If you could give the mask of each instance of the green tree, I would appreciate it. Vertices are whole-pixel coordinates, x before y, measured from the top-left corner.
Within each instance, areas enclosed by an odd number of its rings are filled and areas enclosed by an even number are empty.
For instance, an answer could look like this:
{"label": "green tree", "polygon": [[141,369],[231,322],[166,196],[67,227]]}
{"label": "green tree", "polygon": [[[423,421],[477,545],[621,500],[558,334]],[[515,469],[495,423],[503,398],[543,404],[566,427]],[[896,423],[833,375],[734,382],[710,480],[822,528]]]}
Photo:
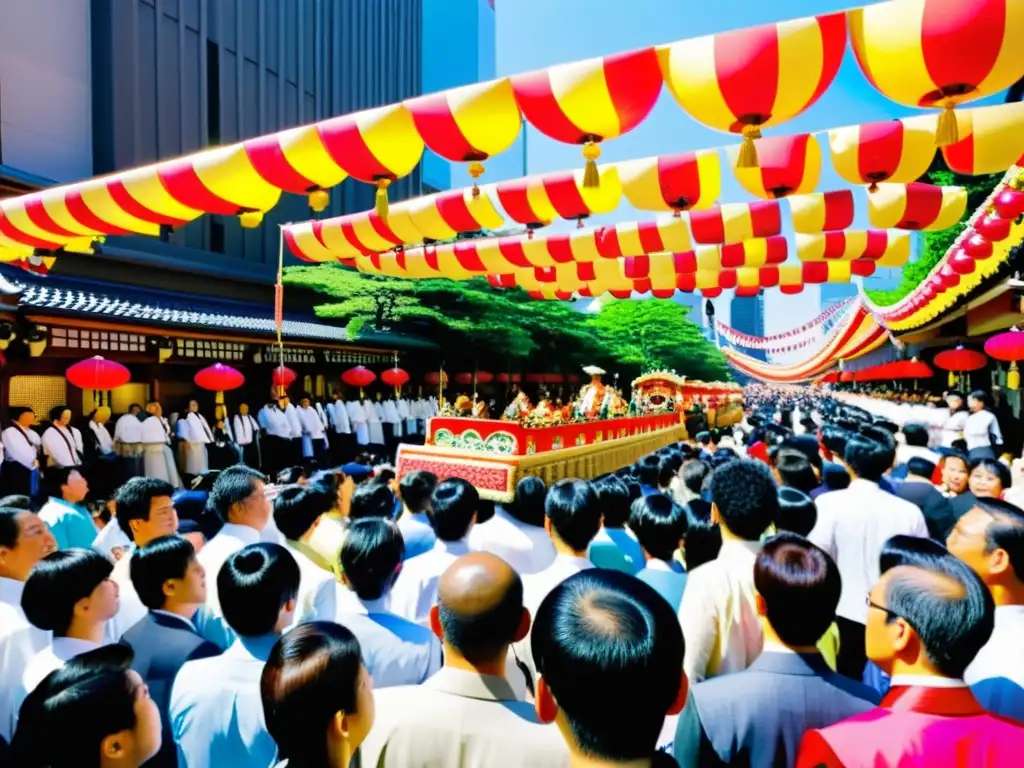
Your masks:
{"label": "green tree", "polygon": [[961,186],[966,189],[968,197],[966,211],[962,220],[952,227],[936,232],[923,232],[923,251],[916,261],[905,266],[902,271],[900,283],[892,290],[881,291],[867,290],[869,299],[882,306],[888,306],[899,302],[925,280],[931,271],[945,255],[952,244],[964,229],[967,221],[974,212],[985,200],[1002,178],[1002,174],[975,176],[964,176],[950,171],[939,153],[933,167],[926,174],[923,181],[940,186]]}

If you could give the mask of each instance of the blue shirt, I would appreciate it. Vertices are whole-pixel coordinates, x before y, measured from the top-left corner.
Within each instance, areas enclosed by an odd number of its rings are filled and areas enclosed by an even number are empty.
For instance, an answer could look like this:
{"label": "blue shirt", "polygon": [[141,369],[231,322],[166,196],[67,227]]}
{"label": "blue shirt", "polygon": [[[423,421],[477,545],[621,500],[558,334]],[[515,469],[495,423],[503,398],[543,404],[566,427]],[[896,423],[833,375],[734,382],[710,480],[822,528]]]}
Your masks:
{"label": "blue shirt", "polygon": [[398,519],[397,523],[405,543],[405,552],[404,559],[407,560],[429,551],[433,548],[436,541],[436,536],[425,513],[403,513]]}
{"label": "blue shirt", "polygon": [[607,528],[603,527],[592,542],[588,551],[588,556],[591,562],[598,568],[616,570],[633,575],[644,566],[644,560],[643,551],[640,545],[624,528]]}
{"label": "blue shirt", "polygon": [[647,562],[647,566],[637,573],[636,577],[656,590],[672,607],[674,611],[678,612],[687,580],[687,576],[679,564],[666,562],[652,559]]}
{"label": "blue shirt", "polygon": [[260,680],[264,665],[279,635],[273,634],[255,638],[239,638],[229,649],[219,656],[187,662],[178,673],[171,694],[169,710],[170,728],[177,746],[179,765],[183,768],[217,768],[221,766],[256,767],[270,766],[276,755],[276,745],[266,729],[260,690]]}
{"label": "blue shirt", "polygon": [[58,549],[65,550],[72,548],[90,549],[97,536],[98,532],[90,514],[83,506],[67,502],[62,499],[51,497],[40,510],[38,515],[50,528],[56,540]]}

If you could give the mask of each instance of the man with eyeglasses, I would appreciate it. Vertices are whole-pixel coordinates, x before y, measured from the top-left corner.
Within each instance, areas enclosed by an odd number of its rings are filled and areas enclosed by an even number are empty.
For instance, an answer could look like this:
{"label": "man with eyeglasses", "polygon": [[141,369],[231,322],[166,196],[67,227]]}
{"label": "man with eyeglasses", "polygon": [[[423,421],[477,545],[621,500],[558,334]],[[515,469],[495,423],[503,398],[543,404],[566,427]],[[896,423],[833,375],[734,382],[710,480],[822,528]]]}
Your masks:
{"label": "man with eyeglasses", "polygon": [[796,768],[869,768],[873,766],[927,766],[931,768],[1018,765],[1024,746],[1024,728],[985,712],[962,678],[967,667],[988,640],[994,625],[994,603],[987,589],[971,568],[953,556],[942,556],[914,565],[899,565],[885,572],[867,597],[866,655],[891,677],[891,687],[880,707],[828,727],[807,732],[801,745]]}

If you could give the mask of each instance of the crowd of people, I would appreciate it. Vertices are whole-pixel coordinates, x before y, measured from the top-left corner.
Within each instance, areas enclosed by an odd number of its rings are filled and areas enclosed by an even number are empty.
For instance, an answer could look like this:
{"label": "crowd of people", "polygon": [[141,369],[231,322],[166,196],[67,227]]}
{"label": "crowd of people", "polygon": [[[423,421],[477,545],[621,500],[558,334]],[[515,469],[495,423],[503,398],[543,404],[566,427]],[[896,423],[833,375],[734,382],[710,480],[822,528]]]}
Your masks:
{"label": "crowd of people", "polygon": [[[1010,766],[1024,745],[1024,511],[1014,504],[1014,471],[993,457],[964,452],[910,419],[900,425],[845,401],[800,390],[750,389],[746,419],[732,431],[705,431],[606,476],[553,483],[525,476],[510,503],[488,503],[469,482],[363,463],[311,474],[294,466],[273,479],[244,464],[227,467],[185,493],[161,477],[133,477],[117,487],[110,513],[128,543],[113,550],[93,521],[36,513],[25,496],[0,498],[0,764],[28,768],[132,768],[139,766],[337,768],[697,766]],[[62,478],[62,498],[82,492],[70,475]]]}

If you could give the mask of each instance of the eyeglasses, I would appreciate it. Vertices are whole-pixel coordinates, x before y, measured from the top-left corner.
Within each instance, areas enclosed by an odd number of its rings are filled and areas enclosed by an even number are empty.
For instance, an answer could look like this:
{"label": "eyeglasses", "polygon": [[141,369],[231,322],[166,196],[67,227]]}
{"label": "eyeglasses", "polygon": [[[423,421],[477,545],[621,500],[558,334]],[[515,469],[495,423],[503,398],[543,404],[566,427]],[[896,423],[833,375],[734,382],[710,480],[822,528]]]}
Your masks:
{"label": "eyeglasses", "polygon": [[[901,619],[909,624],[910,624],[908,619],[886,607],[872,601],[870,594],[866,595],[866,603],[867,607],[876,609],[883,612],[893,619]],[[911,626],[913,628],[912,623]]]}

